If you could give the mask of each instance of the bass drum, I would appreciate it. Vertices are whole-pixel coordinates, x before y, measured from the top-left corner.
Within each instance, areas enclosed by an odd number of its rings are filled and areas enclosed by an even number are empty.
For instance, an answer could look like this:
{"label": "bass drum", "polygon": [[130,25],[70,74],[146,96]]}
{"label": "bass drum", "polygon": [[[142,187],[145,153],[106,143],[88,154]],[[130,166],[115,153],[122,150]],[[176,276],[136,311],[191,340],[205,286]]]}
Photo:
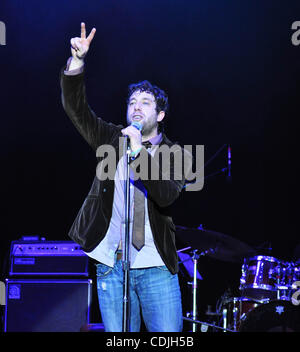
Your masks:
{"label": "bass drum", "polygon": [[244,320],[241,323],[239,331],[242,332],[300,332],[300,306],[293,305],[290,301],[280,300],[275,301],[271,301],[270,303],[260,305],[248,313]]}

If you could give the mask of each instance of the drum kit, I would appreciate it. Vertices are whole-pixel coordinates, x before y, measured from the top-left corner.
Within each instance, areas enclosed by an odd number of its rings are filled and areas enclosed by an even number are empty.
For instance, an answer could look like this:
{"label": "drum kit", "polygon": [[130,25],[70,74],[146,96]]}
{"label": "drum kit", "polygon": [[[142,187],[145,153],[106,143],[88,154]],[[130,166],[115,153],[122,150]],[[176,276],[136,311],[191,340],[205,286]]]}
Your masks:
{"label": "drum kit", "polygon": [[[176,226],[176,234],[180,241],[189,246],[179,251],[188,251],[191,256],[188,260],[193,260],[192,305],[193,309],[191,315],[182,318],[192,324],[194,333],[198,330],[199,325],[208,327],[214,331],[234,332],[259,331],[265,332],[280,331],[300,331],[300,260],[293,262],[283,261],[271,256],[259,255],[258,251],[250,246],[232,237],[218,232],[206,230],[201,226],[197,228],[189,228],[181,226]],[[217,301],[216,310],[212,315],[217,316],[217,323],[198,321],[197,296],[198,286],[197,279],[198,261],[201,256],[207,256],[217,260],[241,264],[240,284],[238,289],[240,294],[238,297],[223,296]],[[184,259],[179,262],[184,265]]]}

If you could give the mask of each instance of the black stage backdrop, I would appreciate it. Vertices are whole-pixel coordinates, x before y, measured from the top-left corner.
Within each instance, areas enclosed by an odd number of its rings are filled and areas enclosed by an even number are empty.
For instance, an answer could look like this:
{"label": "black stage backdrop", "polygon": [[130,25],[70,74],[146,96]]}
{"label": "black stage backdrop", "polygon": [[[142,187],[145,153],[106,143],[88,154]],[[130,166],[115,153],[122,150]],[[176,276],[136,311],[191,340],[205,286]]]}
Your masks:
{"label": "black stage backdrop", "polygon": [[[203,190],[196,192],[184,192],[174,207],[174,222],[178,225],[196,227],[202,224],[205,228],[227,234],[252,246],[273,247],[267,254],[283,260],[295,260],[295,248],[300,242],[296,221],[299,208],[296,195],[297,135],[295,123],[299,117],[300,71],[300,37],[292,27],[293,23],[300,20],[300,1],[217,0],[191,1],[176,0],[126,1],[39,1],[3,0],[0,5],[0,21],[6,26],[6,45],[0,45],[1,157],[1,281],[7,277],[7,258],[10,242],[25,235],[40,235],[49,240],[68,240],[67,233],[83,201],[95,174],[96,162],[94,153],[80,136],[63,111],[60,98],[59,73],[70,55],[70,38],[80,34],[80,21],[86,22],[87,32],[96,27],[97,31],[86,61],[86,78],[89,101],[94,111],[108,121],[125,124],[127,86],[131,83],[146,79],[167,90],[170,102],[170,113],[166,120],[166,131],[169,137],[183,145],[205,145],[205,162],[209,160],[221,149],[205,169],[205,182]],[[204,311],[208,304],[214,305],[228,287],[237,294],[242,265],[202,257],[199,262],[199,270],[204,279],[199,284],[199,303]],[[232,179],[229,183],[225,173],[217,173],[227,165],[227,149],[221,147],[225,144],[232,147]],[[190,304],[190,297],[183,279],[183,299],[186,310]],[[183,247],[178,239],[178,249]]]}

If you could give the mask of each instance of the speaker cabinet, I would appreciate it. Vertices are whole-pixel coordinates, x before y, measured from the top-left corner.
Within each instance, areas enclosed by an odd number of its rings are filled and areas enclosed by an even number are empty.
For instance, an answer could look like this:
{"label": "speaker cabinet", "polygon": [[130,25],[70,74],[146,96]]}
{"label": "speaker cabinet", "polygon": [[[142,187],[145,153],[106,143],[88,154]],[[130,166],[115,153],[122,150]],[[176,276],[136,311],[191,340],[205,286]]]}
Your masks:
{"label": "speaker cabinet", "polygon": [[90,322],[90,310],[92,295],[92,280],[88,279],[72,280],[38,279],[34,280],[6,279],[6,302],[4,328],[5,331],[10,332],[16,331],[21,332],[75,332],[80,331],[81,327]]}

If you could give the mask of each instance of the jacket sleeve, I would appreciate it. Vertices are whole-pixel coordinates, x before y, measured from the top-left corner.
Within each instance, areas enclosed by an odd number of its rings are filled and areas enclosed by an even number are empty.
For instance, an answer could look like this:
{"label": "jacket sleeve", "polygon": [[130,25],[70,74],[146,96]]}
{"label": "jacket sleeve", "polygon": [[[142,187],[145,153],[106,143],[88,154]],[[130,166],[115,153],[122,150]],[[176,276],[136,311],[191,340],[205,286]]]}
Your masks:
{"label": "jacket sleeve", "polygon": [[87,101],[86,94],[86,90],[84,80],[84,71],[77,75],[64,75],[64,67],[60,74],[61,96],[63,108],[75,127],[91,147],[95,150],[102,144],[109,144],[116,134],[119,134],[121,126],[117,126],[111,123],[108,123],[97,116],[90,107]]}

